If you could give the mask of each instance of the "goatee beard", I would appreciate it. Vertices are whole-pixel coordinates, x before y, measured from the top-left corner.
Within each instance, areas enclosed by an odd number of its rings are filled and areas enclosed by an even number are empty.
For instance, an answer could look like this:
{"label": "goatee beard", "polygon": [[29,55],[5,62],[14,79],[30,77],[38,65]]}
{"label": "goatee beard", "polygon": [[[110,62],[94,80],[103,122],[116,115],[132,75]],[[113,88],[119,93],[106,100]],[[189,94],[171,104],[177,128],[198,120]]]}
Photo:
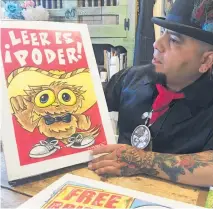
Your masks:
{"label": "goatee beard", "polygon": [[167,78],[165,74],[160,72],[156,72],[156,68],[155,65],[152,64],[151,66],[152,66],[151,68],[147,68],[145,69],[145,73],[149,76],[154,84],[160,84],[166,86],[167,82]]}

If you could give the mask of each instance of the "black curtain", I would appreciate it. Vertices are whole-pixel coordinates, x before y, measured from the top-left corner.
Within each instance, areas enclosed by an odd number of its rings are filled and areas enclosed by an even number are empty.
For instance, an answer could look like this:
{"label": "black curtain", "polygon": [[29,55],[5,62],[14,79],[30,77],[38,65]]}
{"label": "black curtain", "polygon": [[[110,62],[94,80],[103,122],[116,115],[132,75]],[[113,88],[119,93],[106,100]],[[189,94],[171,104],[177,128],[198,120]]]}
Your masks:
{"label": "black curtain", "polygon": [[155,2],[155,0],[139,0],[139,11],[137,28],[136,33],[135,45],[134,56],[134,60],[133,65],[136,66],[146,64],[151,62],[153,55],[153,44],[155,40],[155,36],[154,25],[151,21],[151,19],[153,16],[153,9]]}

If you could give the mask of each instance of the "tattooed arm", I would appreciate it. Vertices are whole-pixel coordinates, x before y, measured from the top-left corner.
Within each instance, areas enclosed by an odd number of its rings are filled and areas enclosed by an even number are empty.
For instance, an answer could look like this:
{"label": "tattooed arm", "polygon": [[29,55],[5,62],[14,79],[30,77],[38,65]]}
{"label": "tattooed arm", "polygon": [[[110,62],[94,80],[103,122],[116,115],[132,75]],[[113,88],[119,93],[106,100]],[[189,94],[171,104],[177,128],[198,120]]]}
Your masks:
{"label": "tattooed arm", "polygon": [[213,186],[213,151],[209,151],[205,152],[185,155],[161,154],[162,153],[147,152],[141,151],[134,148],[131,148],[124,151],[120,154],[120,158],[128,164],[121,168],[121,174],[123,175],[134,172],[134,167],[138,170],[137,173],[142,173],[159,177],[170,180],[174,182],[178,182],[180,183],[201,186]]}
{"label": "tattooed arm", "polygon": [[125,176],[130,176],[140,174],[145,174],[165,179],[184,184],[192,185],[197,186],[204,186],[208,187],[213,185],[213,151],[208,151],[200,153],[182,155],[166,154],[152,152],[148,152],[126,145],[111,145],[104,148],[99,148],[93,152],[95,154],[99,154],[104,152],[108,154],[98,158],[94,160],[89,166],[94,171],[99,174],[113,174]]}

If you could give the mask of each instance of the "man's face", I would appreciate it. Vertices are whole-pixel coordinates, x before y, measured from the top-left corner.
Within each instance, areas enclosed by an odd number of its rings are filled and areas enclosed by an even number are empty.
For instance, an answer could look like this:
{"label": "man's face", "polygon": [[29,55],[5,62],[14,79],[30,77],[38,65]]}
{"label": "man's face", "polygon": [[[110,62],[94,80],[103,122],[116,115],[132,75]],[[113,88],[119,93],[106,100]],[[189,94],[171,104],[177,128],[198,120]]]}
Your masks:
{"label": "man's face", "polygon": [[156,72],[162,73],[166,75],[168,85],[170,84],[174,86],[177,86],[184,82],[188,82],[193,81],[200,77],[201,73],[199,72],[199,68],[202,62],[202,52],[200,43],[194,39],[174,32],[166,30],[162,36],[154,43],[154,57],[152,62],[156,68]]}

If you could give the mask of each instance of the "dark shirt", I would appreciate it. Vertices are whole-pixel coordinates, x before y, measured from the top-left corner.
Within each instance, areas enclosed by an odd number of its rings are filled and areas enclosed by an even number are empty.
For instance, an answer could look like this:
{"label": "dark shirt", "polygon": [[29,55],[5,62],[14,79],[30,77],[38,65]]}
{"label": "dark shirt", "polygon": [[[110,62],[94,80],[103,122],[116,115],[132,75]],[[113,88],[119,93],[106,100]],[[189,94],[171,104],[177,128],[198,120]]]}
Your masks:
{"label": "dark shirt", "polygon": [[[205,74],[196,81],[182,90],[185,95],[185,98],[177,100],[173,103],[171,105],[168,111],[158,118],[156,122],[150,127],[152,138],[152,148],[153,152],[183,154],[200,152],[213,149],[213,81],[211,81],[208,74]],[[119,113],[118,125],[119,131],[119,136],[118,143],[127,144],[131,145],[131,134],[137,126],[145,123],[145,119],[142,119],[142,113],[150,111],[153,103],[158,94],[155,84],[156,84],[156,80],[146,72],[153,66],[148,65],[144,66],[133,67],[119,72],[112,77],[105,90],[106,99],[109,111],[118,111]]]}

